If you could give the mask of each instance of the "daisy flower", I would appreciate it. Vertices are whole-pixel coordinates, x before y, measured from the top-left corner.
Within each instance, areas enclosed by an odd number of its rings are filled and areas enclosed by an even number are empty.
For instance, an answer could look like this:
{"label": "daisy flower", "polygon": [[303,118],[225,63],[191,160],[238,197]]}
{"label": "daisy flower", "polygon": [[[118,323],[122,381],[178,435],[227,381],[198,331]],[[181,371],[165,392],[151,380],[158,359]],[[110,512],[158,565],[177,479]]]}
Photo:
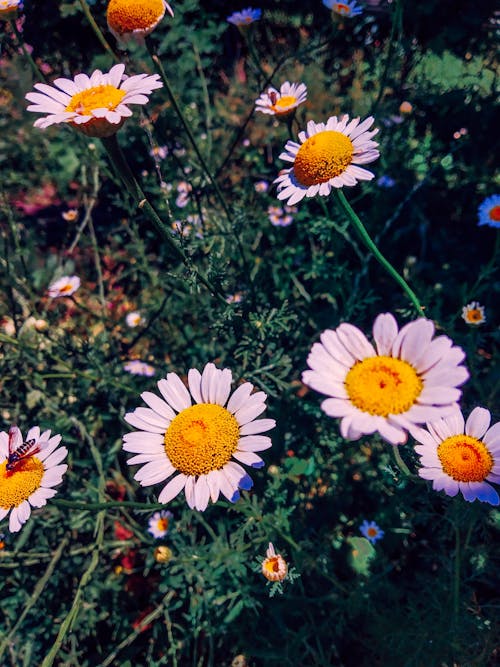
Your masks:
{"label": "daisy flower", "polygon": [[484,306],[481,306],[479,302],[473,301],[462,308],[462,317],[467,324],[474,325],[478,325],[483,324],[486,320],[485,314],[485,310]]}
{"label": "daisy flower", "polygon": [[218,370],[213,363],[208,363],[201,374],[197,369],[191,369],[188,374],[189,392],[177,374],[171,373],[157,383],[162,398],[150,391],[140,394],[149,407],[140,407],[125,416],[125,420],[140,431],[124,435],[124,451],[137,454],[127,461],[129,465],[144,464],[134,476],[142,486],[151,486],[172,477],[158,496],[159,503],[168,503],[183,490],[189,507],[204,511],[210,498],[215,504],[221,492],[231,503],[239,498],[239,489],[249,490],[254,483],[239,462],[257,468],[263,467],[264,462],[255,452],[270,448],[271,438],[260,434],[275,427],[275,421],[271,419],[256,419],[266,408],[264,391],[251,394],[254,385],[247,382],[239,386],[230,397],[232,377],[230,369]]}
{"label": "daisy flower", "polygon": [[130,373],[130,374],[143,376],[150,377],[154,376],[155,372],[156,372],[154,367],[146,363],[136,359],[128,362],[124,365],[124,370]]}
{"label": "daisy flower", "polygon": [[263,193],[267,192],[269,188],[269,184],[268,182],[264,180],[260,180],[254,184],[254,188],[257,193]]}
{"label": "daisy flower", "polygon": [[66,211],[63,211],[61,214],[62,218],[67,222],[75,222],[77,221],[79,216],[78,211],[77,209],[70,209]]}
{"label": "daisy flower", "polygon": [[149,520],[148,532],[158,539],[164,537],[167,533],[169,528],[169,524],[171,519],[174,515],[169,511],[165,511],[161,510],[163,511],[155,512]]}
{"label": "daisy flower", "polygon": [[235,12],[227,17],[227,21],[231,23],[236,26],[243,27],[248,25],[261,18],[262,11],[259,9],[253,9],[249,7],[239,12]]}
{"label": "daisy flower", "polygon": [[25,97],[32,103],[26,110],[49,115],[35,121],[34,126],[44,129],[54,124],[67,123],[90,137],[106,137],[114,135],[132,113],[127,104],[144,104],[148,102],[148,96],[153,90],[163,87],[157,74],[151,75],[141,74],[128,77],[124,75],[125,65],[119,64],[112,67],[109,72],[104,74],[99,70],[95,70],[90,77],[85,74],[77,74],[73,80],[62,78],[56,79],[53,86],[40,83],[35,84],[35,89],[41,92],[30,92]]}
{"label": "daisy flower", "polygon": [[294,204],[306,197],[321,196],[328,196],[333,188],[356,185],[358,180],[371,180],[375,174],[357,165],[371,162],[379,158],[378,143],[371,139],[377,134],[378,129],[368,131],[374,121],[372,116],[360,123],[359,117],[349,121],[349,115],[344,115],[339,121],[336,116],[330,117],[326,123],[307,122],[307,130],[299,133],[300,144],[293,141],[288,141],[280,158],[294,164],[291,168],[284,171],[274,182],[278,184],[278,199],[288,199],[288,204]]}
{"label": "daisy flower", "polygon": [[492,195],[485,199],[479,207],[478,212],[479,221],[478,226],[486,225],[497,228],[500,228],[500,195]]}
{"label": "daisy flower", "polygon": [[48,289],[48,293],[50,297],[55,298],[66,296],[71,296],[80,286],[81,282],[79,276],[64,276],[59,279],[50,285]]}
{"label": "daisy flower", "polygon": [[327,415],[341,418],[340,430],[342,437],[352,441],[376,432],[393,445],[406,442],[408,431],[412,432],[415,425],[438,419],[455,410],[462,391],[456,388],[467,380],[469,373],[461,364],[466,354],[445,335],[434,338],[434,323],[422,318],[408,323],[398,331],[398,324],[391,313],[378,315],[373,326],[374,348],[361,330],[349,323],[343,323],[335,330],[326,330],[320,335],[321,343],[314,344],[307,360],[310,370],[303,372],[303,383],[328,396],[321,406]]}
{"label": "daisy flower", "polygon": [[23,9],[23,4],[22,0],[0,0],[0,20],[10,20],[14,19],[18,16],[18,12]]}
{"label": "daisy flower", "polygon": [[[32,427],[28,432],[24,443],[20,429],[13,425],[8,433],[0,431],[0,521],[10,513],[9,522],[9,532],[18,532],[30,516],[32,507],[39,508],[44,506],[48,499],[57,494],[53,487],[62,482],[62,477],[68,466],[61,463],[68,454],[66,447],[58,447],[61,440],[61,435],[50,436],[51,431],[47,430],[41,434],[38,426]],[[23,451],[19,448],[28,449],[26,455],[15,458],[15,453]],[[12,444],[9,449],[9,439]]]}
{"label": "daisy flower", "polygon": [[364,520],[360,527],[361,534],[373,544],[384,536],[384,531],[374,521],[370,522]]}
{"label": "daisy flower", "polygon": [[140,42],[156,28],[163,18],[166,11],[173,17],[173,12],[169,4],[163,0],[110,0],[107,9],[107,22],[110,32],[114,35],[117,40],[126,41],[131,38]]}
{"label": "daisy flower", "polygon": [[420,477],[432,481],[434,490],[439,491],[444,490],[447,495],[454,496],[460,491],[467,502],[471,502],[477,499],[497,506],[500,501],[498,493],[488,482],[500,483],[500,422],[495,423],[490,429],[491,415],[487,409],[477,406],[470,414],[466,422],[459,408],[450,416],[426,424],[427,430],[420,428],[411,434],[421,445],[414,446],[422,466],[418,471]]}
{"label": "daisy flower", "polygon": [[323,5],[330,9],[337,14],[344,17],[348,17],[350,18],[362,14],[363,10],[357,3],[355,0],[346,0],[343,2],[335,2],[332,0],[323,0]]}
{"label": "daisy flower", "polygon": [[302,83],[298,84],[286,81],[281,86],[279,91],[272,87],[268,89],[267,93],[262,93],[256,101],[256,110],[266,114],[281,116],[287,116],[297,108],[302,103],[306,101],[307,97],[307,89],[306,85]]}
{"label": "daisy flower", "polygon": [[262,561],[262,573],[266,579],[273,582],[280,581],[286,578],[288,571],[288,566],[281,554],[277,554],[273,545],[270,541],[266,554],[266,558]]}
{"label": "daisy flower", "polygon": [[136,311],[127,314],[125,319],[126,323],[130,328],[134,328],[144,323],[144,319],[140,313]]}

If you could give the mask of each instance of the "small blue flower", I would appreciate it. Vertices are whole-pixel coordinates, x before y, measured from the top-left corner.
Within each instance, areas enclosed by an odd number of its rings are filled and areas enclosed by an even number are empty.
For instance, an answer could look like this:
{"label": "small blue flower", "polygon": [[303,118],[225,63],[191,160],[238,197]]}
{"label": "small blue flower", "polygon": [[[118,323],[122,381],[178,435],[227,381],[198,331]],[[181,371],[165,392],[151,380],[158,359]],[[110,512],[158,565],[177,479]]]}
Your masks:
{"label": "small blue flower", "polygon": [[377,185],[382,188],[392,188],[395,184],[395,180],[390,177],[386,175],[382,175],[377,181]]}
{"label": "small blue flower", "polygon": [[235,12],[227,18],[227,21],[237,26],[246,26],[261,18],[262,11],[259,9],[253,9],[249,7],[239,12]]}
{"label": "small blue flower", "polygon": [[363,13],[363,9],[359,6],[355,0],[346,0],[343,2],[335,2],[332,0],[323,0],[323,4],[337,14],[344,17],[351,17],[359,15]]}
{"label": "small blue flower", "polygon": [[479,221],[478,226],[487,225],[496,228],[500,228],[500,195],[495,194],[485,199],[479,207],[478,212]]}
{"label": "small blue flower", "polygon": [[384,536],[384,532],[374,521],[370,522],[364,520],[360,527],[361,534],[373,544]]}

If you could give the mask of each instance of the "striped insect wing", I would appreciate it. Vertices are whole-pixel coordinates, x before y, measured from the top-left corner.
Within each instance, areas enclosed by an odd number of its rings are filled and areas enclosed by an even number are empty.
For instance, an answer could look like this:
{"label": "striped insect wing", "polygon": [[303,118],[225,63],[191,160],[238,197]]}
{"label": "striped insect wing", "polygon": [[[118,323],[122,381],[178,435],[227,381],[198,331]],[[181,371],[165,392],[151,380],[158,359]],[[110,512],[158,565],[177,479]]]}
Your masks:
{"label": "striped insect wing", "polygon": [[22,443],[22,436],[20,430],[17,426],[13,425],[9,428],[8,439],[8,450],[9,460],[14,453]]}

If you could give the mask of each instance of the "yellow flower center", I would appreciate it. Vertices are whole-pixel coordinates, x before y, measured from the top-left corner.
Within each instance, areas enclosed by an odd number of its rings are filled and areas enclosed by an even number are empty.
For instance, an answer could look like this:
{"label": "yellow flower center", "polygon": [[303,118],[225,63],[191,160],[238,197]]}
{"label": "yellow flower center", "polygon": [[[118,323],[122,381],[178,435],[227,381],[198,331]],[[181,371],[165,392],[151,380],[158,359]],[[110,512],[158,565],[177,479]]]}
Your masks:
{"label": "yellow flower center", "polygon": [[490,209],[489,214],[490,219],[496,222],[500,222],[500,205],[496,205]]}
{"label": "yellow flower center", "polygon": [[468,311],[467,310],[466,316],[467,320],[472,322],[476,322],[482,320],[482,315],[480,310],[476,309],[472,309]]}
{"label": "yellow flower center", "polygon": [[482,482],[492,470],[494,462],[491,454],[483,442],[471,436],[465,435],[456,435],[445,439],[438,447],[437,453],[442,465],[443,470],[451,477],[455,480],[461,482]]}
{"label": "yellow flower center", "polygon": [[362,411],[375,415],[386,417],[390,414],[401,414],[410,409],[422,391],[423,385],[422,381],[413,367],[405,361],[387,356],[375,356],[356,363],[347,374],[345,381],[345,386],[350,399],[355,406]]}
{"label": "yellow flower center", "polygon": [[157,525],[158,530],[163,532],[168,530],[169,521],[168,518],[162,518],[158,520]]}
{"label": "yellow flower center", "polygon": [[65,111],[70,112],[75,112],[81,115],[90,115],[94,109],[106,108],[109,110],[114,110],[126,95],[126,91],[118,89],[113,86],[109,85],[100,85],[84,90],[73,95]]}
{"label": "yellow flower center", "polygon": [[302,144],[297,153],[293,168],[295,176],[302,185],[309,186],[326,182],[344,172],[347,166],[351,164],[354,148],[350,139],[342,133],[335,131],[323,131],[310,137]]}
{"label": "yellow flower center", "polygon": [[42,462],[36,457],[29,457],[22,460],[16,464],[13,470],[9,471],[6,470],[7,460],[0,465],[0,507],[6,509],[19,506],[23,501],[27,500],[32,493],[39,488],[44,474],[44,467]]}
{"label": "yellow flower center", "polygon": [[156,25],[162,18],[165,12],[165,6],[163,0],[110,0],[107,11],[107,21],[110,28],[119,34],[131,33],[136,30],[147,30]]}
{"label": "yellow flower center", "polygon": [[349,15],[351,10],[349,6],[343,3],[334,3],[332,6],[332,10],[342,15]]}
{"label": "yellow flower center", "polygon": [[291,106],[296,105],[298,99],[294,96],[289,95],[287,96],[285,95],[276,100],[276,102],[270,107],[277,115],[289,112]]}
{"label": "yellow flower center", "polygon": [[377,529],[373,527],[370,527],[367,529],[367,533],[369,537],[374,537],[378,535],[378,531]]}
{"label": "yellow flower center", "polygon": [[59,288],[59,292],[62,293],[70,292],[73,288],[74,287],[72,284],[68,283]]}
{"label": "yellow flower center", "polygon": [[279,554],[266,558],[262,564],[262,573],[269,581],[281,581],[286,577],[288,568],[287,564],[281,555]]}
{"label": "yellow flower center", "polygon": [[181,472],[187,475],[198,476],[223,467],[230,459],[237,446],[239,439],[239,426],[235,417],[227,410],[219,405],[211,404],[197,404],[182,411],[173,419],[164,436],[165,450],[173,466]]}

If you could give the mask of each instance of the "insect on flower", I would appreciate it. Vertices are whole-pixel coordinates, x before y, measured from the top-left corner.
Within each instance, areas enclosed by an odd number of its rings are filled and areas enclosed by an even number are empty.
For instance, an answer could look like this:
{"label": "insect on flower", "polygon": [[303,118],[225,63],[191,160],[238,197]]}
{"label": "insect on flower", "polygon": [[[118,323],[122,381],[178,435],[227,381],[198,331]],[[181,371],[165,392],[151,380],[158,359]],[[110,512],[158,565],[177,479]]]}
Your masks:
{"label": "insect on flower", "polygon": [[17,426],[13,425],[9,428],[8,440],[8,458],[6,466],[6,470],[10,472],[22,461],[31,457],[40,451],[40,447],[36,443],[36,439],[31,439],[23,442],[20,430]]}

